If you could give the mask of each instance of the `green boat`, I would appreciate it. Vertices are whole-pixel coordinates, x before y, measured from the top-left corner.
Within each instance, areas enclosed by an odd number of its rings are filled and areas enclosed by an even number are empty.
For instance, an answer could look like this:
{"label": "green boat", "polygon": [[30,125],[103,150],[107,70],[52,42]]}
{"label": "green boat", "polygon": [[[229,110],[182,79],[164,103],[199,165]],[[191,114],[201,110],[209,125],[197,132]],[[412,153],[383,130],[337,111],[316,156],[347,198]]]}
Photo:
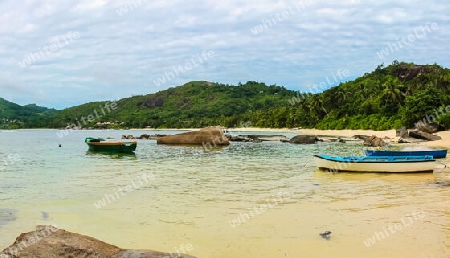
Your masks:
{"label": "green boat", "polygon": [[102,138],[96,138],[88,137],[84,140],[88,146],[90,151],[106,152],[115,153],[127,153],[134,152],[137,146],[137,142],[136,141],[132,142],[125,142],[106,140]]}

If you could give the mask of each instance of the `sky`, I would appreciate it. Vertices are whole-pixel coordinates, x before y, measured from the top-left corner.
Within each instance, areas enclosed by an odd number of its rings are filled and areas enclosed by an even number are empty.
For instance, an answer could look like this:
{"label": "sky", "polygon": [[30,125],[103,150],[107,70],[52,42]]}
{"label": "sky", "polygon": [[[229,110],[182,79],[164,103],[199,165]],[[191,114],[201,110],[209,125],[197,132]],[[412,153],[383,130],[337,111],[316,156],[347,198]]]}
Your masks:
{"label": "sky", "polygon": [[313,0],[261,0],[243,1],[189,0],[131,0],[127,1],[107,0],[0,0],[0,97],[21,105],[33,103],[50,108],[62,109],[94,101],[115,100],[136,95],[144,95],[184,84],[190,81],[207,81],[235,85],[249,81],[257,81],[298,91],[315,93],[371,72],[380,64],[389,65],[395,60],[423,64],[437,64],[450,68],[450,52],[448,46],[450,39],[450,2],[437,0],[419,1],[384,1],[345,0],[339,1]]}

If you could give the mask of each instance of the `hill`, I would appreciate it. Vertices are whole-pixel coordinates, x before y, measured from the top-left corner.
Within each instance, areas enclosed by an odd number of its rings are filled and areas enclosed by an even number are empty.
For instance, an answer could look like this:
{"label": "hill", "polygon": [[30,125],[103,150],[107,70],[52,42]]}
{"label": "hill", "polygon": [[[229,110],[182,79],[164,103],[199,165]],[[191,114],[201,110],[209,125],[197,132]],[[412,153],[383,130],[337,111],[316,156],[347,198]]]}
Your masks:
{"label": "hill", "polygon": [[38,106],[34,104],[30,104],[25,106],[21,106],[12,102],[10,102],[0,97],[0,129],[14,129],[36,127],[45,127],[48,121],[49,117],[53,114],[57,112],[56,110]]}
{"label": "hill", "polygon": [[328,90],[314,97],[312,101],[318,106],[313,114],[317,117],[317,122],[314,126],[319,129],[365,129],[384,130],[406,126],[411,128],[416,122],[425,120],[429,122],[437,121],[446,128],[450,128],[450,116],[447,112],[436,114],[436,110],[443,108],[450,104],[449,94],[450,90],[450,70],[443,68],[436,64],[432,65],[416,65],[412,63],[399,63],[395,61],[388,67],[379,66],[371,73]]}
{"label": "hill", "polygon": [[107,127],[112,128],[187,128],[220,125],[227,127],[250,125],[255,127],[286,128],[296,127],[326,129],[361,129],[384,130],[396,128],[403,126],[412,127],[417,121],[438,122],[446,129],[450,129],[450,70],[437,65],[419,65],[395,61],[389,66],[380,65],[373,71],[351,81],[346,82],[317,94],[290,91],[281,86],[272,85],[268,86],[263,83],[251,81],[235,86],[202,81],[195,81],[176,87],[150,94],[121,99],[115,102],[92,102],[58,111],[30,105],[22,106],[0,99],[0,109],[3,115],[3,127],[11,128],[11,119],[20,122],[14,126],[27,127],[42,127],[59,128],[67,126],[89,128]]}
{"label": "hill", "polygon": [[319,94],[311,94],[298,92],[296,97],[287,100],[286,105],[272,108],[265,112],[258,113],[258,117],[248,112],[239,116],[239,120],[248,121],[259,127],[297,127],[323,129],[361,129],[386,130],[405,126],[411,128],[417,121],[432,122],[438,122],[446,129],[450,129],[450,70],[436,64],[430,65],[416,65],[412,63],[400,63],[396,61],[386,67],[380,65],[373,71],[353,80],[328,89]]}
{"label": "hill", "polygon": [[[177,87],[142,96],[135,96],[116,101],[117,109],[107,111],[105,107],[106,102],[89,103],[60,111],[51,118],[51,127],[61,127],[74,124],[86,127],[95,127],[98,122],[113,122],[115,127],[125,127],[142,128],[148,126],[154,128],[183,128],[202,127],[210,125],[221,125],[231,127],[238,124],[238,116],[246,112],[253,112],[253,110],[264,111],[274,107],[286,105],[286,99],[295,96],[295,92],[276,85],[267,86],[263,83],[249,81],[245,84],[240,84],[236,86],[200,81],[193,81]],[[82,118],[96,113],[101,114],[101,118],[94,114],[94,118],[91,122],[85,123],[81,122]]]}

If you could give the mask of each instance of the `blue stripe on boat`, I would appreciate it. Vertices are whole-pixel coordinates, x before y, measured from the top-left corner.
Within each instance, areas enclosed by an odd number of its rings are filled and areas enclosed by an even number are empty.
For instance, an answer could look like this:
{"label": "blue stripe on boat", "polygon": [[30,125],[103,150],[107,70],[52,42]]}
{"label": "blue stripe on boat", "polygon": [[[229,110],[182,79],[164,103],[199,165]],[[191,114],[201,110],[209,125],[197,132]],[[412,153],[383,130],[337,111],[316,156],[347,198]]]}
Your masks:
{"label": "blue stripe on boat", "polygon": [[432,155],[418,156],[343,156],[345,157],[340,156],[318,155],[313,155],[319,158],[337,162],[356,163],[397,163],[420,162],[424,162],[435,161]]}
{"label": "blue stripe on boat", "polygon": [[399,151],[379,150],[365,150],[365,154],[368,156],[421,156],[430,155],[434,157],[435,159],[438,158],[445,158],[447,154],[447,150],[435,150],[415,151]]}

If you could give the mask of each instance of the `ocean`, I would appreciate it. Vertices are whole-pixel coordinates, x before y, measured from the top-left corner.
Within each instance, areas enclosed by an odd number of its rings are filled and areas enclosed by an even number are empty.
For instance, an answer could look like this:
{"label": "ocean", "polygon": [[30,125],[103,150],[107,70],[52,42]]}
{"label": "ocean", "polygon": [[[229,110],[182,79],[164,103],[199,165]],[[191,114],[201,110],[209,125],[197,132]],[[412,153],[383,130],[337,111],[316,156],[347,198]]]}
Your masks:
{"label": "ocean", "polygon": [[[10,245],[20,233],[32,231],[38,225],[53,225],[59,228],[91,236],[122,248],[133,249],[149,249],[174,253],[183,252],[198,257],[223,258],[248,257],[414,257],[450,257],[450,198],[449,173],[442,171],[431,173],[407,174],[331,173],[317,170],[312,158],[312,154],[363,155],[363,145],[359,142],[300,145],[278,142],[245,143],[233,141],[229,147],[205,148],[201,146],[175,146],[157,145],[155,140],[139,140],[135,155],[107,155],[88,152],[84,137],[112,137],[120,140],[121,135],[172,134],[180,131],[116,130],[74,131],[58,136],[58,130],[17,130],[13,131],[0,131],[0,251]],[[329,238],[319,235],[330,230]]]}

